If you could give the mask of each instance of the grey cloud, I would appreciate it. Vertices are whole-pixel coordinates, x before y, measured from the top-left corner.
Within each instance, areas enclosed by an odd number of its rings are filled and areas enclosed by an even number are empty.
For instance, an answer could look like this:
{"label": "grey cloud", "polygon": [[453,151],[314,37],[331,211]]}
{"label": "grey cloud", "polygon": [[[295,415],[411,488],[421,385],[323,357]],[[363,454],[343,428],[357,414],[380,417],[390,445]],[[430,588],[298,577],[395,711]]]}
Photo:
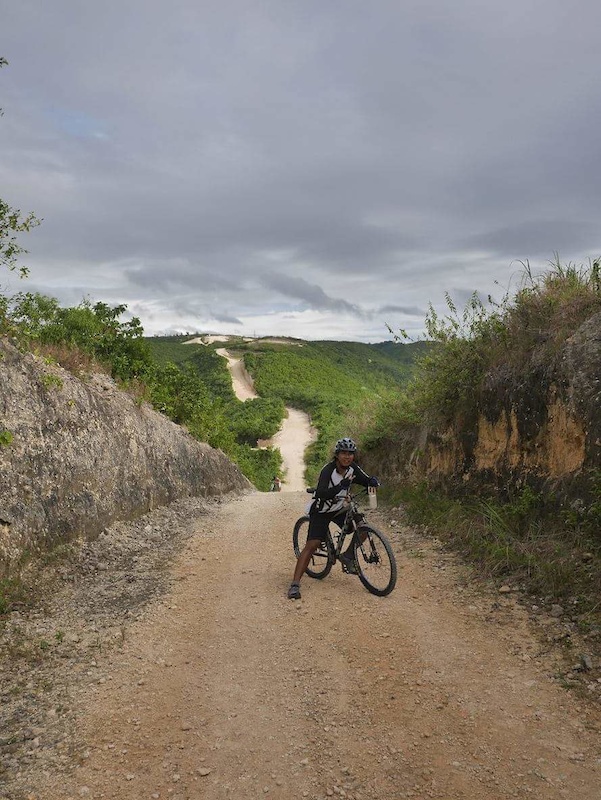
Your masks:
{"label": "grey cloud", "polygon": [[123,269],[123,275],[133,287],[152,287],[153,291],[157,293],[186,291],[201,292],[216,292],[235,289],[237,284],[229,278],[223,271],[200,265],[194,264],[184,259],[174,263],[168,261],[155,264],[146,263],[140,266]]}
{"label": "grey cloud", "polygon": [[576,249],[599,248],[601,244],[601,236],[598,223],[576,220],[555,219],[527,221],[484,232],[465,241],[465,246],[492,250],[512,258],[529,257],[545,255],[550,251],[565,252],[572,252]]}
{"label": "grey cloud", "polygon": [[218,322],[222,322],[228,324],[232,324],[238,326],[245,324],[241,320],[234,316],[226,314],[213,313],[212,319]]}
{"label": "grey cloud", "polygon": [[328,296],[319,286],[313,285],[301,278],[296,278],[281,274],[272,274],[268,276],[263,276],[261,280],[262,285],[289,297],[302,301],[314,309],[345,312],[358,317],[366,316],[366,312],[358,306],[345,300]]}
{"label": "grey cloud", "polygon": [[397,313],[403,314],[409,316],[414,316],[423,317],[425,313],[424,309],[419,307],[411,306],[386,305],[379,308],[377,312],[380,314]]}
{"label": "grey cloud", "polygon": [[[45,218],[44,224],[27,238],[37,283],[73,297],[73,286],[101,299],[118,298],[178,316],[211,307],[225,325],[250,315],[285,314],[301,302],[318,312],[352,316],[357,330],[373,336],[369,308],[412,318],[450,286],[469,295],[476,288],[484,295],[514,272],[513,258],[548,259],[556,249],[566,261],[598,254],[597,220],[601,217],[601,85],[598,79],[598,35],[601,7],[596,0],[580,0],[577,13],[558,0],[547,0],[541,14],[525,14],[523,2],[509,0],[493,10],[473,0],[431,5],[415,0],[367,5],[356,0],[288,4],[273,0],[233,0],[227,5],[174,0],[168,10],[160,0],[106,0],[75,14],[72,0],[13,2],[3,22],[9,67],[0,72],[2,99],[0,178],[3,199]],[[286,278],[301,264],[303,279]]]}

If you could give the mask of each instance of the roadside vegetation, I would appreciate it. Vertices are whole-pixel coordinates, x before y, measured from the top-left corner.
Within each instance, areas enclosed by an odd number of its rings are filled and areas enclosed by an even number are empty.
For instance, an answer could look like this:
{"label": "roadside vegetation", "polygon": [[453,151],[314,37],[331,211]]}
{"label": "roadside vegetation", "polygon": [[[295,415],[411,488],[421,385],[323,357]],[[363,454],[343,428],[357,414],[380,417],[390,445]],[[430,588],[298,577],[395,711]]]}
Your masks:
{"label": "roadside vegetation", "polygon": [[[489,370],[501,368],[519,376],[536,348],[538,359],[550,364],[567,338],[588,318],[601,311],[600,261],[594,261],[586,266],[562,265],[557,261],[539,277],[525,264],[520,289],[512,296],[506,295],[501,302],[484,304],[475,295],[460,313],[447,295],[448,314],[441,318],[431,306],[426,322],[427,337],[433,345],[416,360],[414,376],[405,390],[376,404],[359,422],[361,446],[376,455],[380,446],[401,446],[403,432],[422,424],[443,431],[453,418],[477,415],[481,385]],[[390,487],[386,493],[391,504],[402,503],[409,522],[421,524],[478,566],[480,573],[501,583],[508,582],[546,600],[556,599],[567,605],[585,629],[601,611],[601,473],[589,475],[591,502],[563,504],[556,496],[527,485],[506,491],[505,497],[473,495],[454,497],[423,482]]]}
{"label": "roadside vegetation", "polygon": [[601,506],[584,518],[570,509],[558,510],[553,498],[547,500],[527,487],[504,503],[495,498],[473,497],[454,498],[421,482],[395,486],[384,491],[386,502],[395,506],[402,504],[408,523],[420,526],[477,567],[477,575],[494,581],[499,587],[506,584],[514,590],[525,592],[542,606],[558,601],[567,613],[576,620],[579,630],[584,633],[595,632],[597,640],[601,644],[601,542],[599,538],[599,525],[601,521]]}

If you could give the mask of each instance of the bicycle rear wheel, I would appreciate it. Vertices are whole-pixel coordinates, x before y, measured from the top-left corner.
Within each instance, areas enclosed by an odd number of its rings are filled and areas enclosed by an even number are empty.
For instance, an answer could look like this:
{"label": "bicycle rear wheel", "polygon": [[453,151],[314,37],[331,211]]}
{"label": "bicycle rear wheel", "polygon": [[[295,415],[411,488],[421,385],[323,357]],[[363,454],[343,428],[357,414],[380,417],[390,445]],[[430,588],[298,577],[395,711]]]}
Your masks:
{"label": "bicycle rear wheel", "polygon": [[[328,575],[332,568],[334,559],[329,542],[322,542],[320,546],[312,556],[306,569],[306,574],[315,579],[323,579]],[[309,516],[304,516],[299,519],[294,526],[293,535],[293,546],[295,554],[298,558],[305,545],[307,537],[309,522]]]}
{"label": "bicycle rear wheel", "polygon": [[[391,593],[396,585],[397,575],[397,567],[395,557],[390,544],[384,534],[374,528],[368,526],[359,528],[355,536],[356,540],[355,549],[355,559],[358,569],[358,574],[362,583],[369,592],[378,596],[385,596]],[[364,541],[359,541],[365,533]]]}

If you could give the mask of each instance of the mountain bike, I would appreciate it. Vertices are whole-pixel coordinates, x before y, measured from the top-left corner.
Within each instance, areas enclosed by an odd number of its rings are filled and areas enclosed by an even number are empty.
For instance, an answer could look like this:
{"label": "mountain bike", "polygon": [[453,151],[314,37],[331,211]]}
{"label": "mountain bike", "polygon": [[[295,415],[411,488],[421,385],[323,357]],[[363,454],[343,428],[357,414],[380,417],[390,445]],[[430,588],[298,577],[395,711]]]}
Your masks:
{"label": "mountain bike", "polygon": [[[306,574],[315,579],[322,579],[327,576],[345,548],[344,544],[348,536],[353,536],[353,549],[354,565],[361,582],[370,593],[379,596],[385,596],[391,593],[396,585],[397,575],[396,560],[391,546],[385,535],[368,523],[364,514],[358,506],[358,498],[363,494],[367,494],[367,489],[354,494],[348,493],[348,506],[342,528],[333,534],[328,529],[327,537],[313,555],[306,569]],[[309,523],[309,516],[303,516],[297,520],[293,530],[293,549],[298,558],[305,544]],[[308,488],[306,492],[314,494],[315,488]]]}

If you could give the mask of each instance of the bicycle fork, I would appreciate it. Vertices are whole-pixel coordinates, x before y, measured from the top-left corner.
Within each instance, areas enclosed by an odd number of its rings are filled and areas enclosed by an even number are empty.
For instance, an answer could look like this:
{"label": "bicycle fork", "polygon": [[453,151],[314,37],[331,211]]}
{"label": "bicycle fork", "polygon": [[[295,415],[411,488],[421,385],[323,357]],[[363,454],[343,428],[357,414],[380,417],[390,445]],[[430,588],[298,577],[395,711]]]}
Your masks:
{"label": "bicycle fork", "polygon": [[[377,551],[372,541],[369,537],[367,531],[363,532],[357,529],[353,536],[355,541],[357,542],[355,552],[360,550],[366,563],[378,563],[379,560]],[[368,541],[367,547],[364,547],[366,541]]]}

